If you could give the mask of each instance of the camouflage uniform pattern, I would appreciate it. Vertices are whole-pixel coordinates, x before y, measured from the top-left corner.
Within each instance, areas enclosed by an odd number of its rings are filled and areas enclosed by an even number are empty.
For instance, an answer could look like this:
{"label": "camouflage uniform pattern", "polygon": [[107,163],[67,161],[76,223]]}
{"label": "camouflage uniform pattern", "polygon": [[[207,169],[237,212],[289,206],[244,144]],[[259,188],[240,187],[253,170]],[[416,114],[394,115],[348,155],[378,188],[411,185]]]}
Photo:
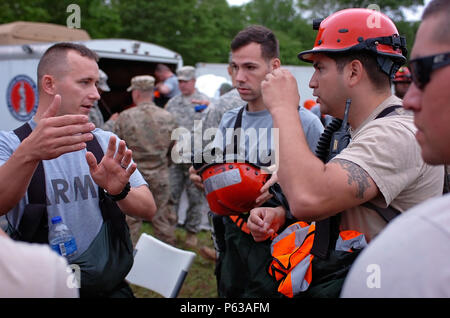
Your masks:
{"label": "camouflage uniform pattern", "polygon": [[226,93],[219,98],[216,102],[212,104],[205,110],[203,122],[203,129],[212,128],[218,128],[222,117],[224,113],[232,109],[246,105],[246,101],[242,100],[236,88]]}
{"label": "camouflage uniform pattern", "polygon": [[[209,105],[207,109],[205,109],[203,121],[202,126],[204,131],[209,128],[218,128],[222,117],[224,113],[232,109],[246,105],[246,102],[241,99],[237,89],[233,89],[223,95],[214,103]],[[203,140],[203,147],[204,147],[213,140]]]}
{"label": "camouflage uniform pattern", "polygon": [[[116,120],[113,131],[122,139],[126,142],[127,146],[133,151],[133,159],[136,163],[139,170],[147,182],[156,202],[157,207],[157,211],[152,221],[155,231],[155,236],[160,239],[170,244],[175,244],[175,229],[177,222],[177,217],[173,205],[170,200],[170,194],[169,171],[168,167],[172,132],[177,126],[173,117],[170,113],[152,103],[142,103],[134,107],[123,111]],[[134,245],[138,238],[140,228],[142,221],[128,219]]]}
{"label": "camouflage uniform pattern", "polygon": [[104,124],[104,119],[102,114],[98,106],[97,100],[94,104],[94,105],[90,110],[88,117],[90,122],[94,123],[97,128],[102,128]]}
{"label": "camouflage uniform pattern", "polygon": [[192,100],[209,100],[208,96],[200,92],[196,89],[192,95],[188,96],[178,95],[169,100],[165,108],[168,111],[174,116],[177,123],[179,127],[183,127],[187,129],[192,132],[194,128],[194,120],[203,120],[203,114],[206,110],[206,109],[202,112],[195,112],[195,106],[198,104],[192,103]]}
{"label": "camouflage uniform pattern", "polygon": [[92,109],[91,107],[91,109],[88,116],[90,122],[94,123],[97,128],[100,128],[107,131],[112,131],[114,128],[114,120],[109,120],[106,122],[104,122],[104,119],[102,114],[101,111],[98,106],[97,102],[97,100]]}
{"label": "camouflage uniform pattern", "polygon": [[[189,179],[189,175],[188,170],[192,163],[181,163],[179,164],[171,164],[170,170],[171,197],[178,211],[181,194],[184,188],[186,188],[188,199],[188,209],[186,212],[186,218],[184,226],[187,231],[194,233],[198,233],[201,222],[203,213],[207,213],[202,208],[207,206],[205,194],[195,186]],[[189,96],[179,95],[172,98],[168,102],[165,109],[174,115],[178,126],[183,127],[191,132],[191,137],[193,137],[194,125],[194,120],[203,120],[203,112],[195,112],[195,103],[192,103],[192,100],[209,100],[208,96],[196,90],[193,94]]]}

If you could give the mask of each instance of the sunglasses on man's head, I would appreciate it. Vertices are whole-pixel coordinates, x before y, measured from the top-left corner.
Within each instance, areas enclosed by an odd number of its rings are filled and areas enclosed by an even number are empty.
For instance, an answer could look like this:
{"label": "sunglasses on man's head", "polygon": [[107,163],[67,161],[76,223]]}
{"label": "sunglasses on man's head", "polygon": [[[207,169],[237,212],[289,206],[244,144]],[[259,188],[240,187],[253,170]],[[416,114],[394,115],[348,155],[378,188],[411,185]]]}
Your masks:
{"label": "sunglasses on man's head", "polygon": [[440,68],[445,66],[450,65],[450,52],[414,59],[410,61],[410,65],[412,77],[413,82],[418,88],[422,90],[430,80],[431,74],[434,71]]}

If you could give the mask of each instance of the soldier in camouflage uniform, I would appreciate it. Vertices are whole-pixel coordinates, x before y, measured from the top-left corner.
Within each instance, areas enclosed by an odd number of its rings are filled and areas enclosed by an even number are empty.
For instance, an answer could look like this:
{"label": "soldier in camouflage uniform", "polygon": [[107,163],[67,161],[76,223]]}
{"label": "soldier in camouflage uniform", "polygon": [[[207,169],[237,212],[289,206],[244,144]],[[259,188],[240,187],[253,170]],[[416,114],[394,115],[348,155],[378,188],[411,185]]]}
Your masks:
{"label": "soldier in camouflage uniform", "polygon": [[[184,153],[184,157],[181,163],[174,163],[170,168],[171,195],[174,203],[178,210],[180,197],[185,186],[188,198],[188,208],[186,212],[186,220],[184,226],[188,233],[185,244],[189,247],[194,248],[197,244],[197,239],[195,235],[199,230],[203,212],[201,208],[206,207],[206,199],[204,193],[194,186],[190,180],[188,171],[191,164],[191,153]],[[190,133],[189,141],[193,146],[194,124],[195,119],[201,122],[203,118],[203,113],[200,105],[209,105],[209,96],[199,92],[195,87],[195,68],[191,66],[186,66],[181,68],[177,71],[177,75],[179,82],[179,87],[182,94],[174,97],[169,100],[165,108],[168,111],[173,114],[179,127],[183,127]]]}
{"label": "soldier in camouflage uniform", "polygon": [[[106,123],[104,120],[103,115],[98,105],[101,100],[97,100],[99,101],[95,101],[94,105],[90,111],[88,116],[90,121],[95,124],[96,127],[108,131],[112,131],[114,125],[114,121],[117,119],[118,113],[113,113]],[[97,87],[98,91],[101,97],[103,92],[109,92],[110,88],[107,83],[108,77],[103,70],[99,69],[99,81]]]}
{"label": "soldier in camouflage uniform", "polygon": [[236,88],[234,88],[223,95],[219,98],[217,102],[211,103],[205,111],[204,115],[203,124],[202,123],[203,130],[210,128],[218,128],[222,117],[224,113],[230,110],[235,108],[244,106],[247,103],[241,99],[239,94]]}
{"label": "soldier in camouflage uniform", "polygon": [[[173,144],[171,137],[172,131],[177,127],[174,117],[167,111],[157,106],[153,102],[154,77],[147,75],[132,77],[131,85],[126,91],[132,91],[133,102],[138,106],[122,111],[116,121],[113,130],[121,139],[125,140],[127,145],[133,152],[133,158],[146,181],[154,197],[157,207],[157,211],[152,221],[156,237],[174,246],[176,240],[175,233],[177,218],[173,205],[170,201],[169,170],[169,157],[171,148]],[[129,226],[134,245],[139,237],[142,221],[127,216],[127,222]]]}

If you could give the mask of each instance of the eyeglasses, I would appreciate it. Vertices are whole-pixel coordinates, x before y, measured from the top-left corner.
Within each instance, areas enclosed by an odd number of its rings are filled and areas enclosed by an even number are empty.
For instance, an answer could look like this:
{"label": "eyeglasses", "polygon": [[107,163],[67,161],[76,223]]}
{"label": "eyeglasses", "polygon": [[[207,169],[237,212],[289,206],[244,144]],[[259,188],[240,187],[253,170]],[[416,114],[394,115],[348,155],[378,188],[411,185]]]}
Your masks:
{"label": "eyeglasses", "polygon": [[448,53],[443,53],[424,57],[411,60],[410,65],[412,75],[412,79],[414,83],[419,89],[423,90],[424,88],[430,80],[431,74],[434,71],[440,68],[445,66],[450,65],[450,52],[446,52]]}

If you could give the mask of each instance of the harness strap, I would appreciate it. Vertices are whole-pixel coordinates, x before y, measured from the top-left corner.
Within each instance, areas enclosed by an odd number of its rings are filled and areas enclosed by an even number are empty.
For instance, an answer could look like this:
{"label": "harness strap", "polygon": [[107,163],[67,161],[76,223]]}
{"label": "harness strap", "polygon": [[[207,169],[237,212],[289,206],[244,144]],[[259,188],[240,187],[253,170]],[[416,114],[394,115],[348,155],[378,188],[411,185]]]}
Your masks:
{"label": "harness strap", "polygon": [[376,118],[374,120],[384,117],[385,117],[396,110],[396,109],[401,108],[402,108],[402,105],[393,105],[386,108],[378,114]]}
{"label": "harness strap", "polygon": [[[33,175],[29,185],[28,192],[29,203],[46,203],[45,179],[45,175],[42,161],[40,161]],[[29,124],[26,123],[13,131],[19,137],[20,143],[31,134],[32,130]]]}
{"label": "harness strap", "polygon": [[[29,203],[28,207],[23,214],[17,229],[12,231],[11,236],[13,239],[27,242],[46,243],[48,242],[48,220],[46,208],[46,199],[45,174],[42,160],[38,164],[32,177],[27,191]],[[32,131],[30,124],[26,123],[14,130],[14,132],[18,137],[21,143]]]}
{"label": "harness strap", "polygon": [[379,207],[372,203],[368,201],[361,205],[372,210],[374,210],[388,223],[397,216],[401,214],[401,211],[398,210],[391,206],[389,206],[386,208]]}
{"label": "harness strap", "polygon": [[[231,215],[230,218],[236,225],[237,227],[245,233],[250,235],[251,233],[247,226],[247,222],[243,219],[241,215]],[[241,108],[237,115],[234,127],[234,131],[236,132],[236,130],[242,127],[242,118],[244,110],[246,106],[246,105],[242,107]],[[238,154],[238,146],[240,143],[240,134],[235,134],[234,137],[234,154]]]}
{"label": "harness strap", "polygon": [[234,154],[237,155],[238,153],[238,145],[240,145],[240,134],[236,134],[236,130],[242,127],[242,122],[243,112],[246,106],[243,106],[239,111],[237,115],[237,116],[234,127],[235,134],[234,137]]}

